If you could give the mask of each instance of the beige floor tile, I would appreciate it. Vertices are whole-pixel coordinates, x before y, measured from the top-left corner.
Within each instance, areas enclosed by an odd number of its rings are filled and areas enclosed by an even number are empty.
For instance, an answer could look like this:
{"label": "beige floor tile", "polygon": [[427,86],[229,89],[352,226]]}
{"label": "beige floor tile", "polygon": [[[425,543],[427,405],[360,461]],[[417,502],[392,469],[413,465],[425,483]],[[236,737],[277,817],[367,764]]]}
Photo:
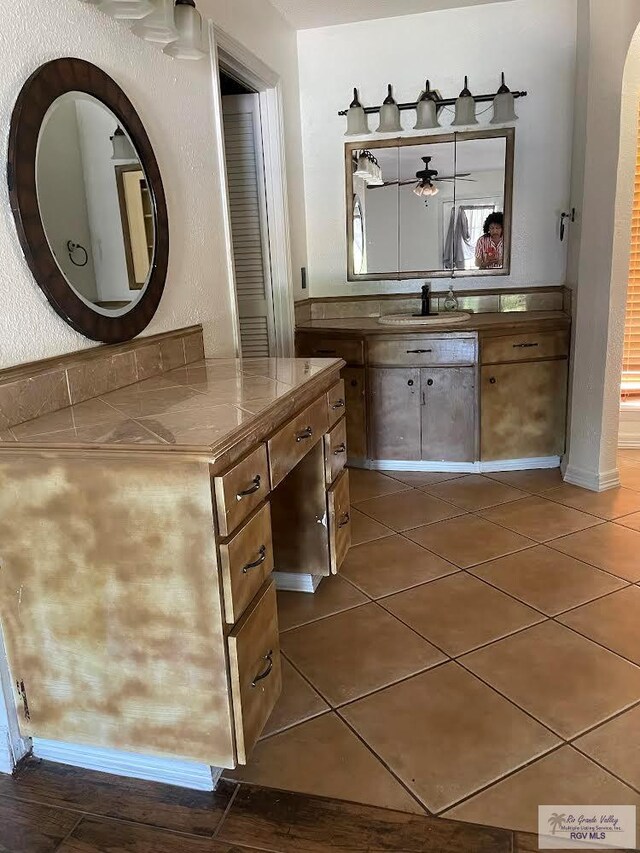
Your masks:
{"label": "beige floor tile", "polygon": [[459,573],[381,600],[382,605],[404,622],[451,656],[456,656],[541,621],[544,616],[465,572]]}
{"label": "beige floor tile", "polygon": [[533,494],[539,494],[562,484],[563,480],[559,467],[552,469],[538,469],[522,471],[513,471],[493,473],[487,474],[486,476],[511,486]]}
{"label": "beige floor tile", "polygon": [[283,656],[282,661],[282,670],[283,686],[282,693],[263,731],[262,738],[271,735],[319,715],[329,710],[329,706],[322,698]]}
{"label": "beige floor tile", "polygon": [[352,507],[351,512],[352,546],[354,546],[392,535],[394,531],[372,519]]}
{"label": "beige floor tile", "polygon": [[283,651],[300,671],[334,707],[353,700],[445,661],[447,657],[375,603],[336,615],[283,634],[281,640]]}
{"label": "beige floor tile", "polygon": [[384,690],[341,709],[341,713],[385,763],[420,799],[432,811],[439,811],[554,747],[558,739],[510,703],[454,663],[449,663]]}
{"label": "beige floor tile", "polygon": [[480,515],[489,520],[539,542],[544,542],[602,523],[600,519],[574,509],[553,502],[538,496],[531,496],[522,500],[516,501],[489,509],[480,511]]}
{"label": "beige floor tile", "polygon": [[629,581],[640,581],[640,533],[615,523],[605,523],[591,529],[558,539],[550,543],[551,547]]}
{"label": "beige floor tile", "polygon": [[533,541],[476,516],[466,515],[461,517],[413,529],[406,534],[409,538],[457,566],[465,568],[532,546]]}
{"label": "beige floor tile", "polygon": [[616,524],[635,530],[640,532],[640,512],[636,512],[636,513],[616,519]]}
{"label": "beige floor tile", "polygon": [[528,496],[525,492],[486,477],[478,475],[468,475],[455,480],[425,487],[424,491],[463,509],[471,511],[489,507],[519,499]]}
{"label": "beige floor tile", "polygon": [[379,598],[458,571],[458,568],[401,535],[395,535],[351,548],[339,573],[372,598]]}
{"label": "beige floor tile", "polygon": [[617,488],[598,493],[565,483],[558,488],[545,492],[544,497],[549,499],[604,519],[611,520],[636,512],[640,510],[640,493],[626,488]]}
{"label": "beige floor tile", "polygon": [[462,510],[436,498],[417,490],[408,490],[399,493],[383,496],[362,502],[357,505],[359,511],[398,532],[405,531],[422,525],[447,519],[462,514]]}
{"label": "beige floor tile", "polygon": [[313,795],[345,800],[418,814],[425,814],[419,805],[393,776],[348,727],[334,713],[321,716],[257,743],[248,765],[225,773],[225,777],[253,784]]}
{"label": "beige floor tile", "polygon": [[353,504],[365,500],[383,495],[406,490],[408,486],[377,471],[367,470],[355,468],[350,468],[350,497]]}
{"label": "beige floor tile", "polygon": [[640,491],[640,465],[636,463],[625,460],[620,460],[619,464],[620,482],[623,487],[637,491]]}
{"label": "beige floor tile", "polygon": [[455,479],[465,475],[451,472],[411,471],[406,472],[390,471],[386,475],[414,488],[419,488],[433,484]]}
{"label": "beige floor tile", "polygon": [[640,790],[640,705],[606,723],[575,741],[575,746],[637,790]]}
{"label": "beige floor tile", "polygon": [[284,591],[278,591],[278,613],[280,630],[285,631],[368,602],[368,599],[350,583],[338,576],[333,576],[328,578],[324,578],[314,594]]}
{"label": "beige floor tile", "polygon": [[445,813],[447,818],[513,829],[528,832],[537,832],[538,804],[583,804],[588,805],[617,804],[640,805],[640,796],[608,773],[570,747],[565,746]]}
{"label": "beige floor tile", "polygon": [[472,573],[533,607],[551,616],[597,598],[624,586],[625,582],[569,556],[543,545],[507,556],[471,569]]}
{"label": "beige floor tile", "polygon": [[548,621],[460,658],[461,663],[564,738],[572,738],[640,700],[640,669],[561,625]]}
{"label": "beige floor tile", "polygon": [[634,585],[626,588],[558,617],[561,622],[582,634],[640,665],[640,588]]}

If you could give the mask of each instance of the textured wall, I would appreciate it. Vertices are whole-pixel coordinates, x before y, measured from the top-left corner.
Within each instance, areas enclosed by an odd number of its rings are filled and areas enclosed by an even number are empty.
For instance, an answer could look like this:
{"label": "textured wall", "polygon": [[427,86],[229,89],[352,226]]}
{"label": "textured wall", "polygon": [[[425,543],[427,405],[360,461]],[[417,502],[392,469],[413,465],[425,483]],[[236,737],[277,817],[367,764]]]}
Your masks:
{"label": "textured wall", "polygon": [[[309,267],[312,296],[416,290],[416,282],[368,282],[346,285],[346,259],[343,149],[345,121],[335,113],[348,105],[352,86],[358,86],[363,104],[381,103],[388,82],[393,82],[397,101],[415,101],[426,77],[448,97],[459,93],[466,73],[474,92],[496,91],[502,69],[510,86],[529,90],[529,98],[515,105],[520,117],[516,132],[512,276],[498,279],[463,279],[460,286],[515,286],[565,283],[566,247],[557,238],[559,213],[569,201],[576,25],[576,0],[515,0],[509,3],[450,10],[299,32]],[[410,127],[416,118],[413,112],[403,114],[403,126]],[[491,113],[479,119],[486,125]]]}

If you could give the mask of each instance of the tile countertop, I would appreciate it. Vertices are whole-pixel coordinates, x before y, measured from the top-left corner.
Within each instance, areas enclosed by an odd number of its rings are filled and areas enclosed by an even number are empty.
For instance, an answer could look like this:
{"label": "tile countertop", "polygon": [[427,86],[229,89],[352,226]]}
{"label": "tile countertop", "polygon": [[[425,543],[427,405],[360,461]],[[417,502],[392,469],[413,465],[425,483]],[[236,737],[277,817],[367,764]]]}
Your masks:
{"label": "tile countertop", "polygon": [[0,452],[15,451],[21,448],[43,449],[91,448],[153,450],[173,448],[181,451],[205,453],[218,460],[234,444],[260,441],[302,407],[299,403],[310,394],[319,395],[333,373],[337,374],[344,362],[339,359],[208,359],[191,364],[15,426],[0,434]]}
{"label": "tile countertop", "polygon": [[569,315],[563,311],[524,311],[520,312],[478,313],[471,315],[470,319],[450,324],[403,326],[380,325],[376,317],[356,317],[335,319],[311,320],[297,324],[296,330],[303,331],[359,332],[366,335],[377,334],[389,335],[402,334],[438,334],[444,332],[470,332],[474,331],[486,333],[524,330],[528,324],[547,325],[559,328],[567,327],[571,321]]}

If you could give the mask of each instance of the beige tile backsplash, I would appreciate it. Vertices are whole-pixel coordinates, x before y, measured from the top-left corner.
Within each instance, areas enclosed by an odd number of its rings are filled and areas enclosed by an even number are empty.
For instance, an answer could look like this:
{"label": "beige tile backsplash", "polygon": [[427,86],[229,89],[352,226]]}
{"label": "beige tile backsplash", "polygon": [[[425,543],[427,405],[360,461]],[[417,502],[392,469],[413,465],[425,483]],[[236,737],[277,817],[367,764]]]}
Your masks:
{"label": "beige tile backsplash", "polygon": [[202,330],[199,326],[189,328],[140,339],[114,346],[100,346],[93,349],[41,362],[35,362],[0,371],[0,441],[12,440],[10,428],[45,414],[54,412],[167,371],[205,358]]}

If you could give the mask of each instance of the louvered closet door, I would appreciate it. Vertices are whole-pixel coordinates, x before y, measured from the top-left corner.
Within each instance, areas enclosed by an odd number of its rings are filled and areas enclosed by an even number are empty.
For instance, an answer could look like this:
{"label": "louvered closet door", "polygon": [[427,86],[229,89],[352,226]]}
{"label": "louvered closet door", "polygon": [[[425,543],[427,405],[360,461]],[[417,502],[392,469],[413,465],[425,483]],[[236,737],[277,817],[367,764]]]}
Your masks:
{"label": "louvered closet door", "polygon": [[273,354],[275,341],[269,255],[268,229],[259,96],[253,95],[225,96],[223,100],[224,133],[236,286],[241,338],[241,350],[243,357],[263,357]]}

